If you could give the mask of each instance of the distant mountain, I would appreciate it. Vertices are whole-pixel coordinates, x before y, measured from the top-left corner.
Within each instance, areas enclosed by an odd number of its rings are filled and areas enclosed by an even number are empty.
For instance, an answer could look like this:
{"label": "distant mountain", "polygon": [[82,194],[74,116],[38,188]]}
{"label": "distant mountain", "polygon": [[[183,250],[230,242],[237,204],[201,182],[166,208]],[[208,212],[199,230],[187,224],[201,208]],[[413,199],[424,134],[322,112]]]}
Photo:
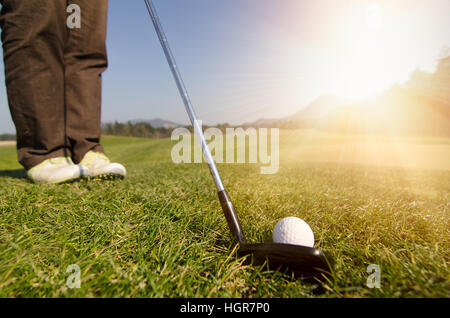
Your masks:
{"label": "distant mountain", "polygon": [[343,99],[330,95],[320,97],[303,109],[292,115],[281,119],[262,119],[247,125],[255,127],[266,127],[295,129],[302,128],[311,128],[329,131],[365,134],[417,135],[430,136],[450,136],[450,105],[446,102],[423,95],[416,90],[412,90],[406,87],[395,86],[375,98],[357,101]]}
{"label": "distant mountain", "polygon": [[356,101],[348,100],[330,95],[320,97],[307,106],[291,116],[279,119],[262,119],[252,123],[247,126],[296,129],[301,128],[311,128],[329,131],[344,132],[363,134],[387,134],[395,136],[404,135],[435,136],[443,136],[450,137],[450,54],[439,59],[437,69],[434,73],[427,73],[417,70],[412,75],[409,81],[402,86],[395,86],[374,98]]}
{"label": "distant mountain", "polygon": [[415,91],[399,86],[395,86],[376,98],[355,103],[337,109],[321,119],[317,124],[321,129],[343,132],[366,134],[410,135],[429,136],[450,136],[450,105],[446,103],[420,94]]}
{"label": "distant mountain", "polygon": [[149,124],[153,127],[156,128],[160,128],[162,127],[167,129],[172,128],[182,127],[183,125],[167,120],[165,120],[160,118],[157,118],[153,119],[149,119],[151,120],[145,119],[136,119],[128,121],[134,124],[141,123],[145,123]]}
{"label": "distant mountain", "polygon": [[290,116],[284,119],[287,120],[305,120],[318,119],[322,117],[335,110],[341,106],[351,103],[351,101],[336,96],[330,95],[323,95],[315,100],[305,108]]}
{"label": "distant mountain", "polygon": [[272,119],[262,118],[250,123],[244,123],[243,126],[260,127],[274,127],[274,125],[278,125],[281,119]]}
{"label": "distant mountain", "polygon": [[271,118],[262,118],[251,123],[244,124],[244,126],[259,127],[277,127],[290,128],[307,127],[311,126],[312,122],[316,121],[342,106],[350,103],[350,101],[333,95],[323,95],[318,98],[308,105],[299,111],[287,117],[277,119]]}

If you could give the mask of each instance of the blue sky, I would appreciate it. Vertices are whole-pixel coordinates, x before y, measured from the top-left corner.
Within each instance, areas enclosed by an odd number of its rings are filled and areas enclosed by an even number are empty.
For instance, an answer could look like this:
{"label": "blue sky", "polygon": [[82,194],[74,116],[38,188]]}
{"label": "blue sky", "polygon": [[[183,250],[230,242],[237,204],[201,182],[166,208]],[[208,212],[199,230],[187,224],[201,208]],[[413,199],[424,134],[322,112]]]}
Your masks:
{"label": "blue sky", "polygon": [[[164,28],[199,117],[209,124],[228,122],[237,124],[265,117],[282,117],[294,113],[322,94],[330,93],[352,98],[362,98],[377,93],[395,83],[405,82],[416,67],[433,72],[441,47],[450,45],[450,20],[447,16],[450,11],[450,1],[442,0],[244,0],[154,0]],[[107,41],[109,66],[103,77],[103,121],[124,121],[139,118],[162,118],[183,123],[189,122],[143,1],[139,0],[110,0]],[[4,85],[0,85],[0,133],[15,132],[9,112]],[[0,65],[0,82],[4,82],[3,69]]]}

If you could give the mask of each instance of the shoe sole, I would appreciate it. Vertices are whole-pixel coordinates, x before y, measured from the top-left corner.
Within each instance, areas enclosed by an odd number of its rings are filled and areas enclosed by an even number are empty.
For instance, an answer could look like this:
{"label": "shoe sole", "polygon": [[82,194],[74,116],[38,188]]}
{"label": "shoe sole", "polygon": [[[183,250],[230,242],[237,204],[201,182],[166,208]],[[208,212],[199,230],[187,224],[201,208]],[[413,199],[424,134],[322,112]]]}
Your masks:
{"label": "shoe sole", "polygon": [[115,180],[119,179],[122,180],[126,177],[120,174],[116,174],[112,173],[110,174],[102,174],[94,176],[89,176],[88,179],[91,180]]}
{"label": "shoe sole", "polygon": [[56,180],[48,182],[36,182],[29,178],[28,179],[31,183],[36,184],[42,185],[47,184],[68,184],[83,180],[88,178],[85,176],[81,176],[76,178],[72,178],[66,179],[66,178],[58,180]]}

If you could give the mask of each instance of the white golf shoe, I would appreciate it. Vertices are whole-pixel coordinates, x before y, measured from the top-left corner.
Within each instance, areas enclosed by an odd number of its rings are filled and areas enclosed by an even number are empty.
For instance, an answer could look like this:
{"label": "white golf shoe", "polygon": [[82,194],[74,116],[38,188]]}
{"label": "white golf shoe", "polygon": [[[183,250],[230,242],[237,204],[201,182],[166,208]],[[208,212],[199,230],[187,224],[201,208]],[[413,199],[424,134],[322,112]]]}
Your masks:
{"label": "white golf shoe", "polygon": [[126,170],[124,166],[118,163],[111,163],[105,154],[92,151],[88,151],[80,163],[80,165],[86,166],[88,168],[91,177],[98,177],[109,178],[107,177],[116,178],[126,178]]}
{"label": "white golf shoe", "polygon": [[28,170],[27,173],[28,178],[35,183],[61,183],[76,180],[85,177],[89,176],[89,170],[85,166],[79,165],[75,165],[69,157],[58,157],[48,159],[37,165]]}

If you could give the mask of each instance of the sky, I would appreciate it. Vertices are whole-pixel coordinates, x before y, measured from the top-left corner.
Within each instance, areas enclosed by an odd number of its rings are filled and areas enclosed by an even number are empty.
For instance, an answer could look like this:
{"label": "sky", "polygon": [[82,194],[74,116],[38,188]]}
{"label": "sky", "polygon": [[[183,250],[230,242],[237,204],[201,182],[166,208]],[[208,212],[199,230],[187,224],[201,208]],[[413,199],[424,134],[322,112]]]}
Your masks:
{"label": "sky", "polygon": [[[237,125],[263,118],[278,118],[293,114],[321,95],[330,94],[353,99],[366,98],[380,93],[393,85],[405,83],[415,69],[433,72],[443,47],[450,47],[450,0],[214,0],[153,0],[199,118],[209,125],[226,122]],[[143,0],[109,0],[109,9],[107,43],[109,66],[103,77],[103,93],[102,122],[124,120],[161,118],[187,124],[188,119]],[[15,129],[10,116],[4,84],[0,84],[0,133],[14,133]],[[0,65],[0,83],[4,83],[3,65]]]}

